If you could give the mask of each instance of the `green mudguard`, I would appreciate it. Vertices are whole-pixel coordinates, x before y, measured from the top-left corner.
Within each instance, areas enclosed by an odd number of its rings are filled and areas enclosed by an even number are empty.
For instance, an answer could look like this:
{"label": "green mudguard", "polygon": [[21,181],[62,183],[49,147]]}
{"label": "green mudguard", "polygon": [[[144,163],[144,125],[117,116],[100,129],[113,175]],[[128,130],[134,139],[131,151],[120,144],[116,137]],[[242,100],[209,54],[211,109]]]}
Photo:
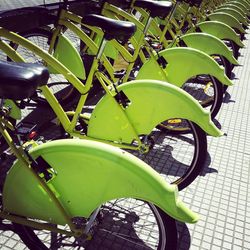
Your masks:
{"label": "green mudguard", "polygon": [[237,3],[243,4],[248,11],[250,10],[250,2],[245,0],[235,0],[232,2]]}
{"label": "green mudguard", "polygon": [[216,21],[206,21],[198,24],[197,25],[197,26],[202,32],[210,34],[220,39],[232,40],[235,43],[240,47],[243,48],[244,46],[245,45],[241,42],[240,37],[231,27],[223,23]]}
{"label": "green mudguard", "polygon": [[249,14],[250,7],[249,3],[245,2],[247,1],[240,0],[236,0],[229,2],[240,7],[248,14]]}
{"label": "green mudguard", "polygon": [[[136,80],[120,85],[117,90],[123,92],[129,100],[128,106],[123,111],[114,99],[108,95],[106,95],[99,101],[90,118],[87,135],[94,138],[120,142],[121,143],[132,143],[135,139],[135,131],[137,135],[148,135],[160,123],[168,119],[175,118],[181,118],[190,120],[197,124],[210,135],[217,136],[223,135],[222,133],[214,124],[210,118],[210,113],[204,110],[198,102],[190,95],[183,90],[166,82],[151,80]],[[128,117],[133,125],[134,129],[133,131],[126,117]],[[153,72],[151,68],[149,72]]]}
{"label": "green mudguard", "polygon": [[[56,59],[60,62],[71,71],[74,75],[83,80],[86,79],[85,70],[83,62],[78,52],[71,42],[67,37],[63,35],[59,35],[53,55]],[[57,73],[56,69],[55,71],[51,66],[48,66],[50,73]]]}
{"label": "green mudguard", "polygon": [[214,11],[216,12],[221,12],[229,14],[233,16],[240,22],[247,26],[248,24],[248,19],[247,21],[246,17],[242,16],[241,13],[232,8],[226,7],[221,8]]}
{"label": "green mudguard", "polygon": [[242,6],[229,2],[230,3],[227,3],[219,7],[218,8],[218,9],[226,7],[224,8],[231,8],[235,10],[240,13],[243,17],[246,17],[247,15],[247,13]]}
{"label": "green mudguard", "polygon": [[239,21],[236,18],[229,14],[221,12],[217,12],[209,15],[206,17],[211,21],[218,21],[224,23],[233,28],[238,30],[241,33],[245,34],[246,32]]}
{"label": "green mudguard", "polygon": [[[58,174],[49,182],[49,186],[53,191],[63,206],[66,210],[70,217],[89,217],[94,210],[107,201],[118,198],[129,197],[145,200],[153,203],[162,209],[171,216],[178,220],[185,222],[193,223],[198,220],[198,215],[188,209],[182,201],[178,198],[177,187],[169,184],[155,171],[145,163],[128,153],[117,148],[105,144],[77,139],[70,139],[66,140],[60,140],[46,143],[31,150],[31,155],[35,158],[41,156]],[[18,160],[12,167],[7,176],[3,193],[3,203],[4,211],[24,216],[30,218],[43,220],[53,223],[64,225],[65,221],[51,201],[46,193],[27,169],[21,166],[21,164]]]}
{"label": "green mudguard", "polygon": [[235,65],[236,65],[240,64],[238,62],[233,55],[232,51],[219,39],[214,36],[211,35],[206,33],[190,33],[180,37],[180,40],[184,41],[184,42],[187,46],[201,51],[209,55],[220,55],[224,57],[231,63]]}
{"label": "green mudguard", "polygon": [[149,60],[143,64],[139,71],[136,79],[153,79],[165,81],[173,84],[181,88],[185,82],[189,79],[197,75],[206,74],[213,76],[219,80],[223,84],[228,86],[233,85],[232,81],[226,76],[223,68],[215,61],[209,56],[203,52],[196,49],[190,48],[179,48],[174,48],[166,49],[160,52],[157,56],[162,56],[165,60],[167,64],[166,68],[162,69],[159,65],[156,60],[152,59]]}

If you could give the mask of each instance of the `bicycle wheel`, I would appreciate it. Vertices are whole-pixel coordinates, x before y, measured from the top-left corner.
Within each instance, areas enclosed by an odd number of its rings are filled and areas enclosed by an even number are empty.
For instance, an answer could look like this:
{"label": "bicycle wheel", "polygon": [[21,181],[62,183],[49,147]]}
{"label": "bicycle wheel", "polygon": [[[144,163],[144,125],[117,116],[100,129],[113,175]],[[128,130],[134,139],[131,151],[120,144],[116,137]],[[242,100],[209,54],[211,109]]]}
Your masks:
{"label": "bicycle wheel", "polygon": [[[225,73],[229,79],[232,79],[232,71],[234,67],[234,65],[229,62],[225,57],[218,55],[213,55],[213,57],[219,65],[223,66],[225,70]],[[227,85],[223,85],[223,92],[225,93],[228,88],[228,86]]]}
{"label": "bicycle wheel", "polygon": [[190,79],[183,85],[183,89],[190,94],[197,100],[198,100],[203,107],[207,109],[211,112],[211,118],[215,118],[221,107],[223,100],[224,93],[223,86],[218,80],[211,76],[207,75],[199,75]]}
{"label": "bicycle wheel", "polygon": [[[232,73],[233,65],[224,57],[220,55],[214,55],[212,56],[215,61],[225,69],[225,73],[230,80],[232,77]],[[224,86],[226,86],[225,84]]]}
{"label": "bicycle wheel", "polygon": [[[65,105],[73,101],[74,99],[79,97],[79,93],[62,75],[58,74],[50,74],[50,78],[48,84],[47,84],[55,95],[60,104]],[[42,50],[48,51],[49,49],[50,40],[51,36],[51,32],[47,29],[43,28],[39,28],[21,33],[19,34],[29,40],[36,45],[38,45]],[[11,42],[10,45],[24,58],[26,62],[33,63],[39,63],[43,64],[43,60],[36,55],[36,54],[17,44]],[[47,102],[46,101],[42,94],[38,90],[34,96],[31,99],[38,103],[42,104]]]}
{"label": "bicycle wheel", "polygon": [[201,173],[207,156],[207,142],[206,133],[197,125],[189,121],[182,119],[172,119],[160,124],[153,132],[152,136],[154,139],[154,144],[148,153],[144,155],[140,155],[139,153],[133,153],[151,166],[166,179],[167,182],[178,185],[179,190],[183,189],[193,182],[197,176]]}
{"label": "bicycle wheel", "polygon": [[224,40],[224,42],[233,52],[234,57],[235,57],[237,60],[240,55],[240,48],[234,41],[230,40]]}
{"label": "bicycle wheel", "polygon": [[[86,249],[108,249],[112,250],[123,249],[167,249],[174,250],[177,246],[177,230],[175,220],[167,215],[161,210],[155,206],[146,202],[128,198],[130,199],[121,199],[112,201],[107,203],[102,206],[91,228],[91,234],[89,238],[83,236],[78,238],[62,235],[44,230],[38,230],[18,224],[14,224],[15,230],[29,249]],[[78,221],[78,226],[84,225],[85,218],[78,218],[71,221]]]}

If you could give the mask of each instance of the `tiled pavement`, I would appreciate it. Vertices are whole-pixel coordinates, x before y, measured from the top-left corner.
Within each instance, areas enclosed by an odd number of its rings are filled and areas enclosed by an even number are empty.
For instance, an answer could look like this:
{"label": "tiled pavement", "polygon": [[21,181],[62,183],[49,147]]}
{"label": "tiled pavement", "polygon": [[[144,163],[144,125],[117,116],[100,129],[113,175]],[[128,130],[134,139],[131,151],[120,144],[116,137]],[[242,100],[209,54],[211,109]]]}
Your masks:
{"label": "tiled pavement", "polygon": [[[180,193],[183,200],[195,211],[201,215],[201,219],[197,224],[191,225],[186,225],[179,224],[180,232],[180,249],[214,250],[221,249],[235,250],[242,249],[250,249],[250,196],[249,192],[250,172],[250,100],[250,69],[249,65],[250,59],[250,34],[247,34],[245,42],[245,48],[241,49],[241,55],[239,59],[241,65],[234,70],[235,77],[234,81],[235,85],[229,88],[223,105],[217,119],[226,135],[220,138],[208,138],[209,151],[209,155],[206,166],[203,172],[188,188]],[[0,224],[0,249],[26,249],[16,234],[12,233],[10,224]],[[28,5],[39,2],[35,0],[31,1],[24,1],[0,0],[0,9],[7,9],[9,5],[16,6],[22,6],[28,3]]]}

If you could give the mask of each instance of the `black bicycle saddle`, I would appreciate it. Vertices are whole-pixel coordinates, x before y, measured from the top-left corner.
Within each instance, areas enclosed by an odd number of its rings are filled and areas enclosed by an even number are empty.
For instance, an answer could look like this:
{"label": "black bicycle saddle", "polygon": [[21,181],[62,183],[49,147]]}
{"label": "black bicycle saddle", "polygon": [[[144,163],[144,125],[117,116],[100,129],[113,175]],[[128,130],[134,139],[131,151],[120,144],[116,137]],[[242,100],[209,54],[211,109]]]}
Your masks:
{"label": "black bicycle saddle", "polygon": [[84,16],[82,22],[85,24],[91,26],[95,26],[101,28],[104,32],[104,37],[108,40],[110,40],[115,39],[123,42],[127,40],[134,34],[136,30],[136,26],[132,23],[131,22],[115,20],[110,18],[94,14]]}
{"label": "black bicycle saddle", "polygon": [[31,97],[36,91],[37,87],[41,86],[46,85],[49,77],[49,73],[46,67],[39,64],[25,63],[8,62],[0,61],[0,98],[16,100],[20,100]]}

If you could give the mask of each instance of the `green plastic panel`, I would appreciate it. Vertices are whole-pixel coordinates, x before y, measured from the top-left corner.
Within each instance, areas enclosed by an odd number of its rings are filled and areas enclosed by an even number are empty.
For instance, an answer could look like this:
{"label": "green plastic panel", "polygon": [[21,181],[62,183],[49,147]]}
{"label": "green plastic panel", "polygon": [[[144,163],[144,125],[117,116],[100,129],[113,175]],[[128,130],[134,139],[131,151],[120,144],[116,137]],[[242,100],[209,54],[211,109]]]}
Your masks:
{"label": "green plastic panel", "polygon": [[231,8],[235,10],[240,13],[243,17],[246,17],[247,13],[241,6],[230,2],[227,3],[219,7],[218,9],[226,7],[227,8]]}
{"label": "green plastic panel", "polygon": [[[74,75],[83,80],[86,79],[85,70],[82,59],[81,58],[78,52],[71,42],[67,37],[63,35],[59,35],[56,46],[56,48],[53,54],[54,57],[71,71]],[[47,67],[49,68],[50,73],[58,73],[51,66]]]}
{"label": "green plastic panel", "polygon": [[249,7],[247,3],[243,1],[239,1],[233,0],[235,1],[230,1],[230,5],[231,4],[235,5],[239,7],[244,11],[245,11],[248,16],[250,12],[249,9]]}
{"label": "green plastic panel", "polygon": [[[118,90],[123,91],[130,101],[129,106],[123,111],[113,98],[107,95],[102,98],[98,103],[91,116],[88,128],[88,135],[95,138],[120,142],[129,143],[136,139],[128,121],[125,117],[128,117],[133,125],[138,135],[148,135],[160,123],[168,119],[175,118],[180,118],[187,119],[196,123],[209,134],[215,136],[219,136],[223,134],[214,124],[210,118],[210,113],[204,110],[198,102],[190,95],[183,90],[171,84],[165,82],[153,80],[136,80],[120,85]],[[149,70],[152,72],[153,68]]]}
{"label": "green plastic panel", "polygon": [[219,39],[214,36],[211,35],[206,33],[190,33],[180,37],[180,39],[184,41],[187,46],[201,51],[209,55],[220,55],[224,57],[230,62],[235,65],[236,65],[240,64],[238,62],[233,55],[232,51]]}
{"label": "green plastic panel", "polygon": [[206,74],[211,75],[218,79],[221,83],[229,86],[234,84],[226,75],[223,67],[219,66],[219,64],[208,55],[203,52],[196,49],[184,47],[184,48],[179,47],[177,48],[173,48],[165,49],[158,54],[166,59],[167,65],[165,69],[161,70],[161,68],[155,60],[151,59],[144,63],[137,75],[137,79],[153,79],[165,81],[173,84],[181,88],[185,82],[192,77],[197,75]]}
{"label": "green plastic panel", "polygon": [[250,2],[245,0],[235,0],[231,2],[236,3],[244,4],[243,5],[247,8],[245,9],[250,10]]}
{"label": "green plastic panel", "polygon": [[229,14],[235,17],[237,20],[246,25],[248,25],[248,19],[247,21],[246,17],[242,16],[241,13],[232,8],[228,7],[225,7],[215,10],[215,12],[221,12]]}
{"label": "green plastic panel", "polygon": [[[197,221],[198,216],[185,206],[183,202],[178,198],[176,186],[168,184],[158,173],[145,163],[137,158],[126,152],[114,147],[100,143],[75,139],[69,139],[50,142],[36,147],[31,151],[34,158],[41,156],[57,171],[57,176],[50,181],[49,185],[56,195],[63,206],[71,217],[81,216],[85,217],[89,217],[94,210],[102,204],[110,200],[125,197],[131,197],[153,202],[171,216],[178,220],[186,222],[193,223]],[[3,202],[5,211],[31,218],[41,219],[53,223],[65,225],[65,221],[60,215],[48,196],[27,169],[22,166],[20,162],[16,162],[8,173],[3,192]]]}
{"label": "green plastic panel", "polygon": [[240,37],[231,27],[223,23],[216,21],[206,21],[198,24],[197,25],[201,30],[203,32],[213,35],[218,38],[220,39],[224,39],[231,40],[236,43],[236,44],[242,48],[244,47],[244,44],[241,42]]}
{"label": "green plastic panel", "polygon": [[226,24],[231,27],[236,29],[242,33],[246,33],[246,32],[243,28],[241,24],[236,18],[229,14],[221,12],[215,12],[217,13],[213,13],[207,16],[208,19],[212,21],[218,21]]}

